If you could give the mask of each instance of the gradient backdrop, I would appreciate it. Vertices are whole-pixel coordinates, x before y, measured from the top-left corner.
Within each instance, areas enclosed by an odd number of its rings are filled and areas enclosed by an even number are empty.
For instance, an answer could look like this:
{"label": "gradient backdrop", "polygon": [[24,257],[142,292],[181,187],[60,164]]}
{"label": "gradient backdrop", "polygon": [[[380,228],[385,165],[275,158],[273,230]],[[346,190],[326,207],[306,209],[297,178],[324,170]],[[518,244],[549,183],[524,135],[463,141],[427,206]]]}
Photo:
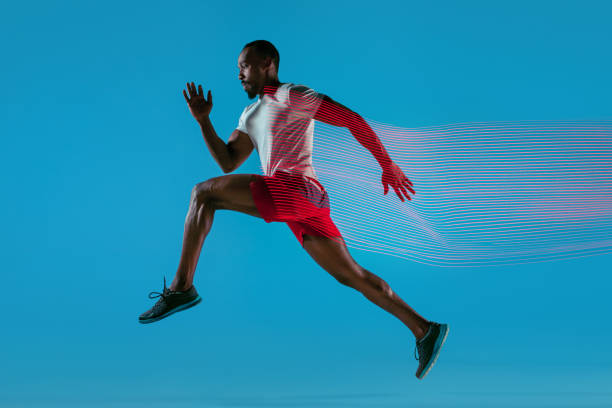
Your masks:
{"label": "gradient backdrop", "polygon": [[[609,288],[611,255],[511,267],[440,268],[359,250],[350,251],[360,264],[383,278],[424,317],[450,324],[451,331],[437,364],[424,381],[415,379],[414,338],[404,325],[351,289],[339,284],[307,255],[286,225],[227,211],[218,211],[200,258],[195,283],[204,300],[199,306],[152,325],[139,325],[137,316],[152,305],[147,293],[161,290],[163,276],[171,280],[178,264],[189,197],[194,184],[223,174],[210,155],[181,92],[188,80],[213,90],[214,107],[211,117],[219,135],[226,141],[248,99],[237,79],[236,61],[243,44],[259,38],[274,42],[281,54],[279,80],[305,84],[327,94],[365,117],[397,126],[412,127],[472,121],[553,120],[599,120],[612,118],[611,6],[609,2],[508,1],[419,2],[207,2],[57,2],[3,3],[0,9],[1,76],[2,278],[0,345],[0,407],[611,407],[612,365]],[[255,152],[237,172],[258,173],[260,164]]]}

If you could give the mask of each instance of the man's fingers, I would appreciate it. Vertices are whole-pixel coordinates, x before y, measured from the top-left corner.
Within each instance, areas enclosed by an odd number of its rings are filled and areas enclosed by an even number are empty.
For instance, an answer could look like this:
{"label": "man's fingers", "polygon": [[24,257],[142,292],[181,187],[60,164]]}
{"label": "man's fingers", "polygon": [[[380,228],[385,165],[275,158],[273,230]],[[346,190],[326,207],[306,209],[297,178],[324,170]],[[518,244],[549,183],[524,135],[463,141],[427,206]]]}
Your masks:
{"label": "man's fingers", "polygon": [[414,189],[410,186],[409,187],[408,185],[404,187],[407,188],[412,194],[416,194]]}
{"label": "man's fingers", "polygon": [[410,195],[410,194],[414,195],[416,194],[413,188],[410,186],[404,185],[406,186],[403,186],[404,189],[410,192],[411,193],[406,192],[406,195],[409,200],[413,199],[412,198]]}
{"label": "man's fingers", "polygon": [[400,191],[402,195],[402,198],[409,198],[407,193],[406,192],[405,188],[403,186],[399,186],[398,188]]}
{"label": "man's fingers", "polygon": [[189,82],[186,84],[188,93],[190,98],[193,98],[193,93]]}
{"label": "man's fingers", "polygon": [[403,186],[409,190],[412,194],[416,194],[413,188],[413,183],[409,180],[406,177],[403,182]]}
{"label": "man's fingers", "polygon": [[396,193],[402,202],[404,202],[404,199],[400,193],[400,192],[396,186],[393,186],[394,189]]}
{"label": "man's fingers", "polygon": [[[204,100],[204,94],[203,90],[202,85],[198,85],[197,88],[194,82],[187,82],[187,89],[189,94],[190,100],[187,101],[190,102],[193,98],[198,97],[202,97]],[[210,97],[210,90],[209,92],[209,99]]]}
{"label": "man's fingers", "polygon": [[208,103],[212,104],[212,97],[211,90],[209,90],[208,93],[208,98],[207,96],[208,102]]}
{"label": "man's fingers", "polygon": [[182,92],[188,104],[190,103],[190,101],[184,89]]}
{"label": "man's fingers", "polygon": [[408,188],[404,186],[403,185],[402,190],[404,193],[404,197],[405,195],[406,199],[411,200],[410,194],[408,193],[407,189]]}

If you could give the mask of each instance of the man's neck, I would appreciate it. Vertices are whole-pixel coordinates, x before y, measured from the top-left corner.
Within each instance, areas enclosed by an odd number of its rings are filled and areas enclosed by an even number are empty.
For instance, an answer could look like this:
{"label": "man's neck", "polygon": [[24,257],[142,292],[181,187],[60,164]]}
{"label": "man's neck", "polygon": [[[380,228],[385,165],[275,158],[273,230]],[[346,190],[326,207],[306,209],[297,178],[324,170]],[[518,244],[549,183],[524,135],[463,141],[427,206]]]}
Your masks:
{"label": "man's neck", "polygon": [[266,93],[270,94],[274,94],[279,86],[283,84],[277,78],[273,79],[271,79],[264,83],[264,85],[259,95],[260,100]]}

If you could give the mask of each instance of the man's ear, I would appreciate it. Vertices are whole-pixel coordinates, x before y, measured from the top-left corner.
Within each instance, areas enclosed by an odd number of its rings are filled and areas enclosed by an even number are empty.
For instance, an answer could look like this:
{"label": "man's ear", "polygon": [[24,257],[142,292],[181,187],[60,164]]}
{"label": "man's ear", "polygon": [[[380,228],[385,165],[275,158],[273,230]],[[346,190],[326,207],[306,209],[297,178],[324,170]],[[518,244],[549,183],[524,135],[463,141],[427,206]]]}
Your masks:
{"label": "man's ear", "polygon": [[267,69],[271,67],[272,63],[272,58],[268,56],[267,55],[263,61],[263,64],[262,64],[265,69]]}

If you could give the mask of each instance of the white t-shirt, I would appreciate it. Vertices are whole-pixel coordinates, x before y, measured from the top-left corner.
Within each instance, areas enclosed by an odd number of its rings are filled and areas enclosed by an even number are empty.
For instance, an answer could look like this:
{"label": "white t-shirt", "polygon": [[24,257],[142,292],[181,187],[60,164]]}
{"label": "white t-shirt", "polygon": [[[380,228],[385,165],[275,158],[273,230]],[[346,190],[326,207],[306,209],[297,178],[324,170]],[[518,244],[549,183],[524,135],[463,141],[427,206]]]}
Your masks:
{"label": "white t-shirt", "polygon": [[237,129],[248,134],[260,157],[261,164],[264,175],[271,176],[278,170],[283,170],[317,179],[312,163],[313,135],[315,122],[313,118],[322,101],[322,95],[305,86],[291,83],[280,84],[274,95],[266,94],[245,108],[239,119]]}

